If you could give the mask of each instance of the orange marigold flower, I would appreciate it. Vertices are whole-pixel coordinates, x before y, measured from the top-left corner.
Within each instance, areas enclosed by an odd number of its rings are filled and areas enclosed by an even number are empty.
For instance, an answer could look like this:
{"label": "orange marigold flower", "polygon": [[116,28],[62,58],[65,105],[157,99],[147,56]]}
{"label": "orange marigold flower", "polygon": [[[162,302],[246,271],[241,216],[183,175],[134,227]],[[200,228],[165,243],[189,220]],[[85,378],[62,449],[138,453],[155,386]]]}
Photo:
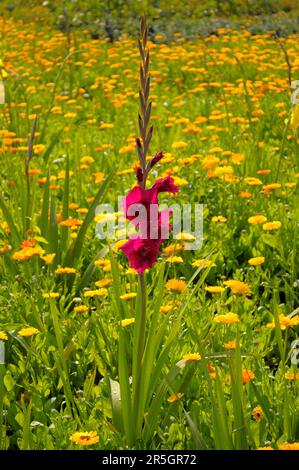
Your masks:
{"label": "orange marigold flower", "polygon": [[233,294],[240,294],[245,296],[249,296],[250,294],[250,290],[248,284],[244,282],[236,280],[229,280],[224,282],[224,285],[228,286],[231,290]]}
{"label": "orange marigold flower", "polygon": [[96,431],[91,431],[93,432],[77,432],[73,434],[70,436],[70,440],[76,444],[86,446],[95,444],[99,442],[99,436],[98,436]]}
{"label": "orange marigold flower", "polygon": [[255,375],[251,370],[245,369],[246,370],[242,370],[242,380],[243,384],[245,384],[251,381],[255,378]]}
{"label": "orange marigold flower", "polygon": [[168,281],[167,280],[166,286],[165,284],[166,289],[173,293],[178,294],[183,293],[186,289],[187,288],[186,284],[183,280],[172,279]]}
{"label": "orange marigold flower", "polygon": [[286,443],[279,446],[279,450],[285,450],[290,451],[299,450],[299,442],[296,442],[292,443]]}

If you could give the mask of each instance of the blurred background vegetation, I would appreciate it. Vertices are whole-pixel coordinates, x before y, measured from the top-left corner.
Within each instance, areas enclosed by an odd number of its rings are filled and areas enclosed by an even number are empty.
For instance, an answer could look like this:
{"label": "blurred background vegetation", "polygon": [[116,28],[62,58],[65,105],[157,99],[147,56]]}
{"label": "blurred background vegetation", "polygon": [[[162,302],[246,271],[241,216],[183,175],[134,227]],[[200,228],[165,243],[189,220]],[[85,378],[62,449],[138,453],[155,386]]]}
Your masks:
{"label": "blurred background vegetation", "polygon": [[162,35],[165,41],[172,39],[178,34],[190,39],[199,35],[205,36],[216,33],[221,28],[230,28],[245,27],[253,34],[258,34],[269,31],[274,31],[281,36],[288,35],[299,31],[299,0],[150,0],[6,0],[0,0],[0,8],[1,14],[7,17],[11,15],[24,21],[33,21],[43,25],[47,24],[65,31],[81,28],[87,29],[93,38],[107,37],[112,41],[124,34],[136,34],[140,15],[146,11],[151,26],[150,33],[153,40],[156,36]]}

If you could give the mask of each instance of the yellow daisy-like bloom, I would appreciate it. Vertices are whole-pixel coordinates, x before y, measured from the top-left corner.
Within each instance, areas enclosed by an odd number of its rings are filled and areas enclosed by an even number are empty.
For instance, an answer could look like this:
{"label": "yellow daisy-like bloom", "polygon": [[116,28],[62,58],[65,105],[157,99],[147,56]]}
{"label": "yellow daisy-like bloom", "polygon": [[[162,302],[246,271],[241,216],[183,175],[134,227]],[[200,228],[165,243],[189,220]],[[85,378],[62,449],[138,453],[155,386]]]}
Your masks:
{"label": "yellow daisy-like bloom", "polygon": [[135,323],[135,318],[128,318],[126,319],[122,319],[121,321],[121,325],[122,327],[126,327],[130,325]]}
{"label": "yellow daisy-like bloom", "polygon": [[236,349],[236,341],[234,340],[232,340],[228,342],[223,344],[224,349],[231,350]]}
{"label": "yellow daisy-like bloom", "polygon": [[127,275],[138,275],[137,269],[136,271],[134,268],[128,268],[126,272]]}
{"label": "yellow daisy-like bloom", "polygon": [[192,267],[199,268],[208,268],[212,266],[215,266],[215,262],[214,264],[211,260],[202,259],[198,259],[200,260],[197,260],[192,263]]}
{"label": "yellow daisy-like bloom", "polygon": [[258,186],[263,184],[261,180],[257,178],[253,177],[246,177],[244,180],[246,184],[248,184],[250,186]]}
{"label": "yellow daisy-like bloom", "polygon": [[39,330],[33,327],[22,328],[18,333],[18,335],[22,337],[29,337],[34,335],[40,332],[39,331]]}
{"label": "yellow daisy-like bloom", "polygon": [[263,224],[263,230],[266,231],[274,231],[280,229],[282,224],[281,223],[280,221],[274,221],[270,222]]}
{"label": "yellow daisy-like bloom", "polygon": [[55,253],[51,253],[49,254],[41,255],[40,258],[48,265],[52,264],[54,259],[56,255]]}
{"label": "yellow daisy-like bloom", "polygon": [[60,267],[55,270],[55,274],[58,275],[68,275],[76,273],[76,269],[75,268],[67,267]]}
{"label": "yellow daisy-like bloom", "polygon": [[196,353],[188,353],[190,354],[185,354],[183,357],[184,360],[188,362],[196,361],[200,361],[201,359],[201,358],[200,354]]}
{"label": "yellow daisy-like bloom", "polygon": [[8,337],[6,333],[1,331],[0,332],[0,340],[5,341],[3,340],[8,340]]}
{"label": "yellow daisy-like bloom", "polygon": [[296,373],[286,372],[284,376],[285,379],[288,380],[299,380],[299,373]]}
{"label": "yellow daisy-like bloom", "polygon": [[73,434],[70,436],[70,440],[76,444],[86,446],[95,444],[99,442],[99,436],[98,436],[96,431],[91,431],[93,432],[77,432]]}
{"label": "yellow daisy-like bloom", "polygon": [[222,293],[225,289],[224,287],[218,286],[207,286],[205,287],[205,291],[206,291],[213,294]]}
{"label": "yellow daisy-like bloom", "polygon": [[43,298],[48,299],[52,299],[57,298],[61,295],[57,292],[50,292],[48,293],[44,293],[42,294]]}
{"label": "yellow daisy-like bloom", "polygon": [[242,370],[242,380],[243,384],[245,384],[249,382],[255,378],[255,374],[250,370],[244,369],[246,370]]}
{"label": "yellow daisy-like bloom", "polygon": [[167,280],[166,286],[165,284],[166,289],[173,293],[178,294],[183,293],[186,289],[187,288],[186,284],[183,280],[172,279],[168,281]]}
{"label": "yellow daisy-like bloom", "polygon": [[257,266],[263,264],[265,260],[265,258],[261,256],[262,257],[258,257],[250,258],[248,261],[248,263],[252,266]]}
{"label": "yellow daisy-like bloom", "polygon": [[131,293],[127,293],[120,296],[120,299],[125,301],[129,301],[135,299],[137,296],[137,294],[132,292]]}
{"label": "yellow daisy-like bloom", "polygon": [[233,294],[240,294],[245,296],[249,296],[250,294],[250,290],[248,284],[244,282],[236,280],[229,280],[224,282],[224,285],[228,286],[231,290]]}
{"label": "yellow daisy-like bloom", "polygon": [[[290,327],[294,327],[299,325],[299,315],[297,315],[291,318],[282,314],[280,314],[279,317],[279,321],[281,330],[284,330]],[[270,329],[274,329],[275,327],[275,321],[272,322],[267,324],[266,327]]]}
{"label": "yellow daisy-like bloom", "polygon": [[195,239],[194,235],[191,234],[187,232],[180,232],[177,237],[177,239],[184,241],[194,241]]}
{"label": "yellow daisy-like bloom", "polygon": [[162,251],[163,255],[167,256],[171,256],[176,254],[184,249],[183,245],[182,245],[177,242],[178,243],[173,243],[163,248]]}
{"label": "yellow daisy-like bloom", "polygon": [[88,290],[84,292],[84,296],[87,297],[101,297],[106,296],[108,291],[107,290],[106,288],[99,288],[101,289],[92,290]]}
{"label": "yellow daisy-like bloom", "polygon": [[260,421],[262,418],[263,420],[264,414],[262,409],[258,404],[252,411],[252,418],[256,421]]}
{"label": "yellow daisy-like bloom", "polygon": [[85,313],[90,309],[87,306],[83,305],[79,305],[79,306],[74,307],[73,311],[76,313],[83,314],[81,313]]}
{"label": "yellow daisy-like bloom", "polygon": [[178,142],[173,142],[172,147],[174,149],[181,149],[187,147],[188,144],[186,142],[182,141],[176,141]]}
{"label": "yellow daisy-like bloom", "polygon": [[166,261],[167,262],[174,264],[179,264],[183,263],[183,261],[182,257],[178,256],[171,256],[167,258]]}
{"label": "yellow daisy-like bloom", "polygon": [[175,303],[173,301],[169,301],[167,304],[160,307],[160,313],[162,313],[166,314],[170,312],[175,306]]}
{"label": "yellow daisy-like bloom", "polygon": [[260,446],[255,449],[257,450],[264,451],[275,450],[270,446]]}
{"label": "yellow daisy-like bloom", "polygon": [[167,398],[167,400],[169,403],[173,403],[181,399],[184,395],[184,393],[179,392],[177,393],[172,395]]}
{"label": "yellow daisy-like bloom", "polygon": [[235,313],[231,312],[227,314],[216,315],[213,320],[215,323],[222,324],[232,324],[239,323],[240,321],[238,315]]}
{"label": "yellow daisy-like bloom", "polygon": [[248,218],[248,223],[253,225],[262,224],[266,222],[268,218],[262,215],[258,214],[259,215],[252,216]]}
{"label": "yellow daisy-like bloom", "polygon": [[113,279],[107,278],[106,279],[102,279],[96,282],[95,283],[96,286],[100,288],[103,287],[107,287],[111,285],[113,281],[111,280]]}
{"label": "yellow daisy-like bloom", "polygon": [[296,442],[292,443],[286,443],[279,446],[279,450],[286,450],[290,451],[299,450],[299,442]]}
{"label": "yellow daisy-like bloom", "polygon": [[211,220],[212,222],[217,223],[225,223],[227,222],[227,218],[223,216],[219,215],[220,216],[213,216]]}

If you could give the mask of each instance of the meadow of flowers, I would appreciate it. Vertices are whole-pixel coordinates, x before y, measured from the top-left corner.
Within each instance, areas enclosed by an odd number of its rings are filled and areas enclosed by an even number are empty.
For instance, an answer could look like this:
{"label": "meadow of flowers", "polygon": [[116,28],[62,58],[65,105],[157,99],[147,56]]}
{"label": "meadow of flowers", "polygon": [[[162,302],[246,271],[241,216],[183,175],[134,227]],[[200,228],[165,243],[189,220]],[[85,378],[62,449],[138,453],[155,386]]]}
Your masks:
{"label": "meadow of flowers", "polygon": [[[142,24],[139,46],[136,38],[122,34],[119,40],[92,39],[86,30],[60,32],[43,24],[0,16],[1,43],[0,72],[5,91],[5,103],[0,105],[0,147],[1,169],[0,220],[0,449],[225,449],[299,450],[298,348],[299,308],[298,226],[299,206],[298,188],[299,172],[299,105],[290,83],[299,79],[299,45],[297,33],[279,40],[270,32],[254,36],[244,29],[219,29],[218,34],[186,41],[178,31],[166,43],[162,34],[146,39],[146,25]],[[203,245],[197,250],[186,250],[194,235],[183,231],[179,239],[127,240],[116,226],[116,239],[97,239],[96,225],[118,220],[117,197],[126,195],[124,216],[133,224],[125,210],[134,201],[156,202],[160,202],[203,204]],[[108,216],[94,215],[99,203],[111,203],[116,211]],[[160,212],[159,230],[172,214]]]}

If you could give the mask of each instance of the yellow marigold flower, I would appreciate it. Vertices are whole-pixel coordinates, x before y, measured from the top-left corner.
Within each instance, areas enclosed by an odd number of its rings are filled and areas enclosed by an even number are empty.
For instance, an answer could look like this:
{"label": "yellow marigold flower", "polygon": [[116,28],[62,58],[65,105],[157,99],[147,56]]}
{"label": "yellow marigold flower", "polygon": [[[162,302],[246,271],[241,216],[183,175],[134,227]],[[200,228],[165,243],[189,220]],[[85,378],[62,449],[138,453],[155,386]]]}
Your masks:
{"label": "yellow marigold flower", "polygon": [[122,319],[121,321],[121,325],[122,327],[126,327],[130,325],[135,323],[135,318],[133,317],[134,318],[130,318]]}
{"label": "yellow marigold flower", "polygon": [[75,306],[73,310],[76,313],[80,313],[78,314],[85,313],[90,309],[85,305],[78,305],[80,306]]}
{"label": "yellow marigold flower", "polygon": [[207,286],[205,287],[205,291],[206,291],[213,294],[222,293],[225,289],[224,287],[218,286]]}
{"label": "yellow marigold flower", "polygon": [[174,149],[181,149],[187,147],[188,144],[186,142],[182,141],[176,141],[178,142],[173,142],[172,147]]}
{"label": "yellow marigold flower", "polygon": [[268,192],[272,190],[279,189],[280,189],[282,185],[279,183],[273,183],[271,184],[265,185],[263,186],[263,190],[264,192]]}
{"label": "yellow marigold flower", "polygon": [[252,194],[250,192],[244,191],[240,191],[239,194],[239,196],[245,199],[249,199],[252,198]]}
{"label": "yellow marigold flower", "polygon": [[256,421],[261,421],[259,420],[263,419],[264,415],[262,408],[260,406],[256,406],[252,411],[252,418]]}
{"label": "yellow marigold flower", "polygon": [[286,372],[284,376],[286,380],[299,380],[299,373],[296,373]]}
{"label": "yellow marigold flower", "polygon": [[166,289],[173,293],[178,294],[183,293],[186,289],[187,288],[186,284],[183,280],[172,279],[168,281],[167,280],[166,286],[165,284]]}
{"label": "yellow marigold flower", "polygon": [[75,268],[67,267],[60,267],[55,270],[55,274],[58,275],[67,275],[76,273],[76,269]]}
{"label": "yellow marigold flower", "polygon": [[231,290],[233,294],[240,294],[245,296],[249,296],[250,294],[250,290],[248,284],[244,282],[236,280],[229,280],[224,282],[224,285],[228,286]]}
{"label": "yellow marigold flower", "polygon": [[81,163],[91,164],[92,163],[95,161],[93,157],[89,156],[83,156],[80,160]]}
{"label": "yellow marigold flower", "polygon": [[101,297],[106,295],[107,293],[107,289],[105,288],[99,288],[101,289],[92,290],[88,290],[84,292],[84,296],[87,297]]}
{"label": "yellow marigold flower", "polygon": [[195,239],[195,238],[192,234],[185,232],[180,232],[177,237],[178,240],[189,241],[194,241]]}
{"label": "yellow marigold flower", "polygon": [[29,337],[38,333],[39,333],[39,330],[33,327],[22,328],[18,333],[18,335],[24,337]]}
{"label": "yellow marigold flower", "polygon": [[52,299],[57,298],[61,295],[57,292],[50,292],[48,293],[44,293],[42,294],[43,298],[48,299]]}
{"label": "yellow marigold flower", "polygon": [[253,257],[255,258],[250,258],[248,261],[248,263],[252,266],[256,266],[260,265],[264,263],[265,259],[264,257]]}
{"label": "yellow marigold flower", "polygon": [[211,220],[212,222],[217,223],[225,223],[227,222],[227,218],[223,216],[219,215],[220,216],[213,216]]}
{"label": "yellow marigold flower", "polygon": [[128,268],[126,272],[127,275],[138,275],[137,269],[136,271],[134,268]]}
{"label": "yellow marigold flower", "polygon": [[261,180],[257,178],[253,177],[248,177],[243,180],[250,186],[258,186],[263,184]]}
{"label": "yellow marigold flower", "polygon": [[174,302],[173,301],[169,301],[167,304],[160,307],[160,313],[162,313],[166,314],[170,312],[175,306]]}
{"label": "yellow marigold flower", "polygon": [[192,264],[192,267],[197,268],[208,268],[212,266],[215,266],[215,262],[214,264],[211,260],[201,259],[197,259],[199,260],[195,260]]}
{"label": "yellow marigold flower", "polygon": [[264,451],[275,450],[270,446],[259,446],[261,447],[257,447],[256,450]]}
{"label": "yellow marigold flower", "polygon": [[215,316],[213,320],[215,323],[222,324],[232,324],[239,323],[240,321],[238,315],[235,313],[231,312],[227,314],[223,314],[215,315]]}
{"label": "yellow marigold flower", "polygon": [[185,354],[183,357],[184,360],[188,362],[196,361],[200,361],[201,357],[200,354],[196,353],[188,353],[190,354]]}
{"label": "yellow marigold flower", "polygon": [[184,248],[181,244],[177,243],[173,243],[167,246],[162,249],[163,255],[168,256],[174,255],[175,254],[183,250]]}
{"label": "yellow marigold flower", "polygon": [[224,343],[223,347],[228,350],[231,350],[236,349],[236,342],[237,341],[234,340],[230,341],[226,343]]}
{"label": "yellow marigold flower", "polygon": [[105,278],[95,282],[95,285],[98,287],[107,287],[111,285],[113,281],[109,278]]}
{"label": "yellow marigold flower", "polygon": [[39,256],[43,255],[45,251],[38,245],[33,247],[28,246],[24,247],[19,251],[14,253],[12,257],[14,260],[19,261],[26,261],[32,257],[35,256]]}
{"label": "yellow marigold flower", "polygon": [[252,216],[248,218],[248,223],[256,225],[257,224],[261,224],[267,221],[267,217],[266,217],[262,215],[258,214],[259,215]]}
{"label": "yellow marigold flower", "polygon": [[86,446],[95,444],[99,442],[99,436],[98,436],[96,431],[91,431],[93,432],[77,432],[73,434],[70,436],[70,440],[76,444]]}
{"label": "yellow marigold flower", "polygon": [[49,254],[41,255],[40,258],[48,265],[52,264],[54,259],[56,255],[55,253],[51,253]]}
{"label": "yellow marigold flower", "polygon": [[263,224],[263,230],[268,231],[272,231],[280,229],[282,224],[281,223],[280,221],[274,221],[270,222]]}
{"label": "yellow marigold flower", "polygon": [[255,374],[250,370],[244,369],[246,370],[242,370],[242,380],[243,384],[245,384],[249,382],[255,378]]}
{"label": "yellow marigold flower", "polygon": [[285,450],[290,451],[299,450],[299,442],[296,442],[292,443],[286,443],[279,446],[279,450]]}
{"label": "yellow marigold flower", "polygon": [[137,297],[137,294],[132,292],[131,293],[127,293],[120,296],[120,299],[126,301],[132,300],[133,299]]}
{"label": "yellow marigold flower", "polygon": [[182,393],[178,392],[178,393],[172,395],[167,398],[167,400],[169,403],[173,403],[181,399],[184,395],[184,393]]}
{"label": "yellow marigold flower", "polygon": [[[291,318],[282,314],[280,314],[279,317],[279,321],[281,330],[284,330],[290,327],[294,327],[299,325],[299,315],[297,315]],[[272,322],[267,324],[266,327],[270,329],[274,329],[275,327],[275,321]]]}
{"label": "yellow marigold flower", "polygon": [[183,263],[183,261],[182,257],[178,256],[171,256],[167,258],[166,261],[167,262],[174,264],[178,264]]}
{"label": "yellow marigold flower", "polygon": [[8,338],[7,334],[1,331],[0,332],[0,339],[1,341],[6,340],[8,340]]}

